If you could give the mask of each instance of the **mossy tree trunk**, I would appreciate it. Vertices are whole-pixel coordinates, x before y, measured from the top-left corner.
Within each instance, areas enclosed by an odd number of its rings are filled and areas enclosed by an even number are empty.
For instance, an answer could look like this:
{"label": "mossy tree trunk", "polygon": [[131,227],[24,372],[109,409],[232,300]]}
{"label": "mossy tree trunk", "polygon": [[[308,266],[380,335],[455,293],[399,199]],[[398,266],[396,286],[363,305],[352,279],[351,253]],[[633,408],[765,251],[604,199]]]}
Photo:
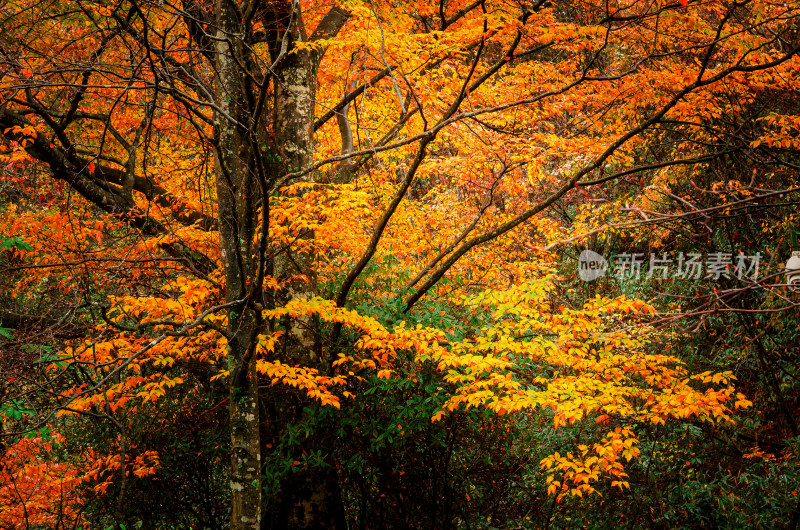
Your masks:
{"label": "mossy tree trunk", "polygon": [[[297,42],[333,37],[347,20],[348,13],[334,6],[311,36],[307,36],[298,3],[285,1],[262,3],[216,0],[212,60],[215,68],[214,89],[215,168],[221,249],[226,283],[225,301],[229,304],[228,349],[230,379],[231,463],[231,528],[344,528],[344,516],[335,472],[330,469],[295,474],[282,485],[278,511],[262,517],[260,416],[256,348],[259,334],[270,331],[260,316],[264,275],[275,275],[286,287],[270,304],[283,304],[296,297],[309,298],[317,294],[312,255],[294,255],[269,241],[269,206],[266,199],[283,176],[308,166],[313,159],[313,129],[317,71],[322,51],[296,49]],[[286,355],[308,367],[324,367],[309,321],[289,324],[284,347]],[[270,408],[278,414],[277,428],[296,419],[297,412],[281,403],[272,403]],[[257,42],[267,42],[271,67],[265,68],[253,50]],[[263,29],[252,31],[258,21]],[[303,236],[313,239],[313,232]]]}

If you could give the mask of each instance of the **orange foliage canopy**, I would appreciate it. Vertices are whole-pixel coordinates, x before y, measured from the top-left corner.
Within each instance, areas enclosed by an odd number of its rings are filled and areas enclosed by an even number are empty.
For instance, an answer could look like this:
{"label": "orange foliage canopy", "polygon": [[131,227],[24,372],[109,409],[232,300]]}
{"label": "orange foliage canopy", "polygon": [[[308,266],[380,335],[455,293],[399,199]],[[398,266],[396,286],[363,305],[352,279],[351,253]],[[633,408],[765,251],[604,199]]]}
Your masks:
{"label": "orange foliage canopy", "polygon": [[[578,226],[588,232],[614,220],[614,207],[588,210],[577,192],[648,168],[654,190],[678,179],[671,167],[704,161],[702,138],[701,122],[758,93],[782,88],[800,75],[796,43],[789,34],[796,23],[797,2],[560,2],[367,2],[349,0],[338,7],[348,14],[338,33],[325,39],[296,38],[292,54],[325,49],[317,74],[313,158],[308,168],[284,167],[249,212],[260,222],[254,241],[238,241],[245,252],[277,259],[285,252],[311,261],[310,271],[286,277],[262,267],[244,282],[262,289],[246,300],[260,328],[252,349],[264,386],[292,390],[327,407],[344,408],[367,369],[388,380],[433,365],[452,394],[434,421],[459,408],[484,407],[501,414],[547,415],[555,428],[587,421],[595,441],[544,459],[551,494],[587,495],[599,480],[626,488],[624,462],[639,456],[636,424],[678,420],[731,421],[732,410],[751,405],[733,386],[731,373],[693,375],[673,356],[657,352],[670,337],[647,338],[644,331],[653,307],[638,299],[597,297],[571,308],[560,302],[559,257],[540,249],[570,236],[546,210],[559,202],[578,211]],[[86,337],[64,346],[47,362],[50,379],[81,366],[85,381],[56,391],[55,417],[100,413],[118,419],[157,409],[161,398],[191,380],[186,366],[204,366],[206,380],[231,381],[234,368],[229,357],[230,323],[241,306],[228,301],[218,225],[219,198],[212,182],[214,137],[220,114],[215,72],[187,14],[190,4],[146,3],[142,8],[76,0],[57,4],[15,0],[4,4],[3,38],[21,53],[2,52],[0,80],[3,186],[19,195],[1,204],[0,236],[18,238],[31,247],[7,250],[18,274],[3,287],[20,308],[49,307],[57,311],[87,310],[76,321]],[[29,516],[48,525],[55,493],[75,505],[80,474],[70,466],[38,459],[50,442],[22,440],[8,450],[3,473],[18,478],[0,492],[2,499],[25,498]],[[251,58],[260,68],[250,88],[271,106],[277,90],[264,72],[276,59],[262,40],[263,22],[247,26]],[[796,145],[797,116],[773,115],[750,147]],[[311,325],[321,338],[310,357],[293,356],[286,344],[294,330]],[[300,1],[305,35],[322,26],[330,4]],[[665,123],[683,133],[649,160],[641,155]],[[443,318],[417,325],[404,322],[429,300],[436,300]],[[291,296],[272,306],[267,302],[303,283],[314,283],[316,296]],[[131,472],[149,474],[158,458],[145,451]],[[111,477],[125,462],[96,458]],[[481,322],[462,337],[453,333],[469,317]],[[373,316],[388,306],[396,309],[394,324]],[[258,131],[266,141],[280,134],[269,122]],[[349,111],[338,103],[360,86]],[[353,146],[342,145],[347,129],[352,129]],[[348,126],[331,119],[334,106]],[[353,270],[356,283],[342,287]]]}

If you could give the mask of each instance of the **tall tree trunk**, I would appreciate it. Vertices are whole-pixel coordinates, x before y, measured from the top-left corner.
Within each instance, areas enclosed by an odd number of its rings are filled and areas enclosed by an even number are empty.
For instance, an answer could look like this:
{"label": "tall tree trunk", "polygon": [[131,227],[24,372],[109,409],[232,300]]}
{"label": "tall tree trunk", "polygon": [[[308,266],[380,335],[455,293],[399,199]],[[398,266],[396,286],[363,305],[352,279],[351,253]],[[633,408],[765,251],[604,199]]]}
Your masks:
{"label": "tall tree trunk", "polygon": [[[215,116],[217,135],[215,166],[221,250],[226,280],[226,302],[231,303],[245,298],[249,278],[253,272],[253,241],[256,221],[253,177],[248,164],[250,145],[240,124],[247,123],[247,102],[245,74],[239,66],[243,53],[240,16],[233,0],[217,0],[217,20],[215,97],[218,110]],[[255,346],[258,331],[255,313],[243,303],[229,310],[228,360],[230,376],[231,468],[231,529],[260,529],[261,513],[261,472],[257,373],[256,369]]]}
{"label": "tall tree trunk", "polygon": [[[289,28],[290,52],[277,70],[276,74],[273,127],[282,169],[289,173],[308,166],[313,161],[313,135],[314,101],[316,93],[316,64],[310,50],[297,50],[292,44],[304,36],[301,17],[296,14],[294,27]],[[275,275],[286,288],[282,294],[283,302],[296,298],[310,298],[316,295],[316,277],[313,265],[313,255],[293,255],[288,247],[284,252],[277,254],[275,260]],[[296,325],[288,338],[293,355],[299,355],[310,367],[318,363],[315,352],[315,337],[308,325]],[[305,240],[313,239],[314,234],[310,232],[302,235]],[[307,281],[297,280],[287,284],[289,278],[305,277]],[[305,180],[311,180],[310,174]]]}
{"label": "tall tree trunk", "polygon": [[[299,528],[346,528],[336,472],[330,467],[309,469],[292,475],[281,487],[279,509],[270,517],[261,518],[261,456],[258,381],[255,350],[261,320],[254,308],[258,307],[247,293],[254,285],[259,260],[254,247],[259,200],[267,200],[267,181],[274,183],[283,175],[308,166],[313,160],[313,131],[317,68],[322,52],[296,49],[295,43],[308,40],[298,2],[281,1],[239,6],[236,0],[217,0],[213,60],[216,72],[215,85],[216,174],[221,249],[226,279],[226,302],[243,302],[229,310],[229,355],[232,452],[231,469],[231,529],[270,527]],[[290,249],[276,249],[280,250],[271,259],[272,273],[286,288],[272,301],[280,305],[297,298],[310,298],[316,295],[316,280],[312,255],[292,255]],[[286,356],[301,365],[326,370],[310,321],[292,323],[285,337]],[[262,21],[273,62],[270,72],[261,71],[251,53],[253,20]],[[347,20],[348,12],[333,6],[310,40],[333,37]],[[278,414],[277,428],[297,420],[302,412],[276,400],[269,408]],[[272,74],[273,98],[270,118],[262,105],[265,87],[253,82]],[[265,122],[271,119],[272,139],[263,134],[270,128]],[[302,236],[313,239],[313,232]],[[270,167],[257,164],[260,159]]]}
{"label": "tall tree trunk", "polygon": [[[281,64],[276,73],[273,127],[283,169],[290,172],[306,167],[313,162],[313,130],[317,69],[320,58],[315,51],[294,49]],[[289,475],[282,484],[279,517],[272,528],[305,529],[347,529],[337,474],[333,467],[308,469]],[[287,287],[281,295],[283,303],[295,298],[311,298],[317,294],[316,277],[312,255],[290,255],[288,251],[275,257],[275,274]],[[286,341],[287,356],[305,366],[317,368],[323,374],[327,369],[309,317],[308,321],[295,323]],[[293,27],[289,28],[289,50],[293,49],[293,42],[307,39],[300,12],[294,12]],[[335,20],[342,24],[346,18],[344,11],[333,11]],[[290,421],[297,420],[302,412],[284,410]],[[286,282],[291,277],[306,277],[306,281]],[[302,235],[306,240],[315,238],[312,232]],[[308,175],[305,180],[312,181],[314,176]]]}

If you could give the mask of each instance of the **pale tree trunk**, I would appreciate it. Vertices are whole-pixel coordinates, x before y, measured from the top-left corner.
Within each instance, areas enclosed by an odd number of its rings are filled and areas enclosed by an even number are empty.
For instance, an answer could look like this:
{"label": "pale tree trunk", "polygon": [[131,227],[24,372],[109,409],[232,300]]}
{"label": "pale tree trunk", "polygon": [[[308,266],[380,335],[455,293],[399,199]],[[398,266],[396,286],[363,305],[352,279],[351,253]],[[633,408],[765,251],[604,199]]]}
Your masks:
{"label": "pale tree trunk", "polygon": [[[310,51],[293,49],[293,42],[306,39],[300,14],[295,12],[293,27],[289,28],[289,53],[276,72],[273,124],[276,145],[282,171],[293,172],[308,166],[313,161],[313,124],[316,89],[316,64]],[[286,288],[281,297],[283,303],[295,298],[310,298],[316,295],[316,280],[312,256],[291,254],[291,248],[275,256],[275,275]],[[308,321],[293,326],[288,346],[306,362],[316,362],[315,337],[309,330]],[[287,284],[288,278],[303,276],[308,280],[296,280]],[[314,235],[310,232],[302,235],[305,240],[313,239]],[[304,180],[312,180],[309,174]]]}
{"label": "pale tree trunk", "polygon": [[[317,72],[320,56],[311,50],[293,51],[281,64],[276,73],[273,128],[283,171],[292,172],[310,165],[313,160],[313,130]],[[271,528],[306,529],[346,529],[346,523],[337,474],[333,467],[322,469],[308,469],[291,475],[283,481],[278,519]],[[284,282],[291,277],[304,276],[308,281],[285,282],[286,288],[280,296],[283,303],[296,298],[310,298],[316,295],[316,276],[313,266],[313,255],[289,255],[288,251],[275,257],[275,275]],[[285,345],[287,355],[305,366],[317,368],[322,373],[326,372],[325,360],[321,355],[321,349],[312,330],[312,321],[308,320],[295,323]],[[315,33],[323,38],[342,26],[348,14],[334,7]],[[295,11],[293,18],[294,23],[287,35],[292,42],[309,40],[303,26],[301,13]],[[290,416],[289,421],[296,419],[296,411],[283,411]],[[315,238],[312,232],[302,235],[306,240]],[[305,181],[313,181],[313,175],[307,175]]]}
{"label": "pale tree trunk", "polygon": [[[242,129],[235,122],[247,119],[247,111],[244,74],[239,67],[242,56],[241,28],[236,6],[231,0],[217,0],[217,19],[215,99],[218,107],[215,117],[217,134],[215,166],[221,249],[226,281],[226,302],[230,303],[245,298],[248,278],[253,274],[253,255],[252,244],[255,230],[254,193],[255,187],[250,165],[249,143]],[[228,362],[230,375],[231,472],[231,530],[260,529],[261,515],[261,474],[258,395],[255,349],[257,330],[256,315],[244,303],[229,310]]]}
{"label": "pale tree trunk", "polygon": [[[229,310],[228,342],[232,455],[231,464],[231,528],[346,528],[336,472],[333,468],[305,470],[291,475],[272,496],[280,495],[277,511],[262,519],[259,398],[255,348],[261,320],[254,308],[259,308],[253,293],[260,260],[253,245],[258,224],[258,208],[266,200],[268,187],[286,174],[306,167],[313,161],[313,127],[317,69],[322,54],[318,51],[295,49],[294,42],[334,37],[349,15],[334,5],[310,38],[306,35],[298,3],[285,1],[237,4],[236,0],[217,0],[213,60],[216,72],[215,83],[216,176],[221,248],[226,280],[226,303],[242,302]],[[317,293],[313,256],[293,254],[285,248],[271,258],[272,273],[286,286],[273,302],[280,305],[297,298],[311,298]],[[325,371],[325,363],[311,327],[312,321],[290,323],[290,333],[285,334],[284,354],[295,363]],[[252,51],[251,22],[261,19],[274,64],[270,71],[259,72]],[[277,415],[277,429],[298,419],[300,411],[280,402],[273,402],[271,408]],[[272,74],[273,98],[271,107],[262,105],[265,87],[256,84]],[[274,137],[266,137],[269,120]]]}

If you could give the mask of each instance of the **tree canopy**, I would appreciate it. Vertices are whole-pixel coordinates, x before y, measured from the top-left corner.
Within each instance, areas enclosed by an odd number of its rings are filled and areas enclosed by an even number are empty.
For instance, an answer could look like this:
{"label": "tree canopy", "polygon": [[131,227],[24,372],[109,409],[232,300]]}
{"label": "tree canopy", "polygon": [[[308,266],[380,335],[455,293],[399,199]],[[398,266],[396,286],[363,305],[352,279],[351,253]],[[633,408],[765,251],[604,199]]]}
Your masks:
{"label": "tree canopy", "polygon": [[510,1],[118,0],[4,0],[0,5],[0,489],[0,528],[461,528],[797,526],[799,521],[797,294],[785,279],[783,264],[797,247],[796,208],[800,162],[800,4],[767,1]]}

